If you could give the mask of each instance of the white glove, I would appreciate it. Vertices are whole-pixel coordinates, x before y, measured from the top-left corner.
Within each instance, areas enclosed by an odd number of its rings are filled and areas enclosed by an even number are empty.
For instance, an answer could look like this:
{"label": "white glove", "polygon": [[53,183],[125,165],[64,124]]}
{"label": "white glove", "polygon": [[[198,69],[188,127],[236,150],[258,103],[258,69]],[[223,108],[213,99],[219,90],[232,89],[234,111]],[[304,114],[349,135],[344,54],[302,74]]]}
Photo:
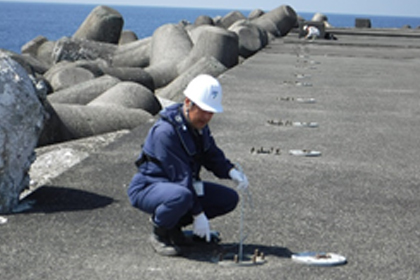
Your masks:
{"label": "white glove", "polygon": [[229,172],[229,177],[230,175],[231,179],[238,183],[237,188],[240,190],[244,190],[248,188],[248,180],[246,176],[243,172],[241,172],[235,168],[232,168]]}
{"label": "white glove", "polygon": [[210,242],[210,228],[209,221],[208,219],[204,213],[200,213],[199,215],[195,216],[194,215],[193,229],[193,233],[198,236],[202,238],[205,238],[207,242]]}

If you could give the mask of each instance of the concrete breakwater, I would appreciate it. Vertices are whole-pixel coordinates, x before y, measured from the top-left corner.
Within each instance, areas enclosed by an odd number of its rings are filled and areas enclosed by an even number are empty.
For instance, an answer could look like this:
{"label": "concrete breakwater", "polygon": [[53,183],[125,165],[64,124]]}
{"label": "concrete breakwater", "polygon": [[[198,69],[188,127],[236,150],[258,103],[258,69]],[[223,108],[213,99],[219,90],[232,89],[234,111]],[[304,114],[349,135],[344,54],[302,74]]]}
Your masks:
{"label": "concrete breakwater", "polygon": [[[259,51],[275,38],[287,35],[297,24],[297,13],[289,6],[283,5],[269,12],[255,10],[247,17],[236,10],[222,17],[214,18],[199,16],[193,24],[182,21],[177,24],[167,24],[158,28],[151,37],[140,39],[131,31],[123,30],[124,20],[118,11],[106,6],[98,6],[91,12],[72,37],[64,37],[56,41],[51,41],[41,35],[22,46],[21,54],[0,50],[1,71],[8,74],[2,76],[0,103],[2,121],[1,126],[2,136],[1,165],[0,212],[11,212],[17,205],[19,196],[29,183],[28,171],[35,158],[34,148],[121,130],[132,129],[151,120],[164,105],[183,100],[182,90],[193,77],[202,73],[218,76]],[[28,99],[20,100],[22,94],[30,97],[34,104],[26,104]],[[14,110],[10,111],[10,96],[14,96]],[[30,121],[8,121],[7,116],[15,120],[23,120],[27,117]]]}
{"label": "concrete breakwater", "polygon": [[[132,117],[119,123],[121,130],[138,125],[139,120],[144,120],[158,112],[165,101],[180,101],[183,88],[191,78],[200,73],[205,73],[217,76],[263,48],[275,37],[285,36],[297,23],[297,15],[290,6],[281,6],[267,13],[257,10],[246,17],[239,12],[235,11],[216,19],[205,16],[199,17],[193,24],[182,21],[178,24],[167,24],[158,28],[151,37],[138,40],[134,33],[128,30],[123,30],[124,20],[117,10],[105,6],[98,6],[91,12],[72,37],[64,37],[54,42],[42,36],[37,37],[22,47],[22,55],[11,56],[26,66],[48,92],[48,100],[51,105],[50,113],[51,117],[40,140],[40,145],[44,145],[98,134],[114,130],[116,126],[106,127],[114,120],[120,118],[123,112],[132,113]],[[85,114],[92,114],[89,118],[92,123],[104,118],[108,118],[96,131],[85,127],[91,125],[81,121],[74,125],[66,120],[78,118],[83,119]],[[101,115],[101,111],[107,111],[107,116]],[[62,133],[51,133],[62,129]]]}

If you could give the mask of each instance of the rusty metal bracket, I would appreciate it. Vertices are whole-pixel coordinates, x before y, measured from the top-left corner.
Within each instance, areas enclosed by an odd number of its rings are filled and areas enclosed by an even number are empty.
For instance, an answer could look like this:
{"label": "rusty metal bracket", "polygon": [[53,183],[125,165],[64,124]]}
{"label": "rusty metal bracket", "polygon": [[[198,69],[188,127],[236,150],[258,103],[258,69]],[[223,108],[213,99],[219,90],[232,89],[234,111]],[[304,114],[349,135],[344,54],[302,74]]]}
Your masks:
{"label": "rusty metal bracket", "polygon": [[254,254],[244,254],[241,260],[237,254],[231,254],[233,253],[227,254],[220,254],[217,262],[218,262],[219,265],[230,267],[228,266],[250,266],[261,265],[267,262],[267,261],[263,252],[261,252],[257,249],[255,249]]}

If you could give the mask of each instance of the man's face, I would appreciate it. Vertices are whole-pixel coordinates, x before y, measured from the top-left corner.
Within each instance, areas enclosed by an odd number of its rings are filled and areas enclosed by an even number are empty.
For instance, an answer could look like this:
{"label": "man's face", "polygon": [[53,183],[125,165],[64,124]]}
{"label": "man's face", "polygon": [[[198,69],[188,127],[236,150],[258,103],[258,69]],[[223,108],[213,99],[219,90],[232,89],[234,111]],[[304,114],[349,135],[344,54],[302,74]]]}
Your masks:
{"label": "man's face", "polygon": [[191,125],[196,129],[201,129],[205,127],[210,121],[214,113],[202,110],[201,108],[194,104],[189,100],[186,101],[187,108],[189,108],[189,115],[188,115]]}

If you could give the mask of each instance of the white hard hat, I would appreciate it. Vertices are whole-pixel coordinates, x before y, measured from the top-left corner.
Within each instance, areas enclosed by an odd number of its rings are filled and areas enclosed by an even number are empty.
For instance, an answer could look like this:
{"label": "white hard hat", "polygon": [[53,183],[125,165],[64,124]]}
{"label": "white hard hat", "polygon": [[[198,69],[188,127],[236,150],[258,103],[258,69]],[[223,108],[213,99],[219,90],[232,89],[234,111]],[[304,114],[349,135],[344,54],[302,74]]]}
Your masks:
{"label": "white hard hat", "polygon": [[187,87],[184,91],[184,95],[188,98],[204,111],[215,113],[220,113],[223,111],[222,102],[222,89],[220,84],[218,80],[211,76],[206,74],[201,74],[196,77],[189,83]]}

